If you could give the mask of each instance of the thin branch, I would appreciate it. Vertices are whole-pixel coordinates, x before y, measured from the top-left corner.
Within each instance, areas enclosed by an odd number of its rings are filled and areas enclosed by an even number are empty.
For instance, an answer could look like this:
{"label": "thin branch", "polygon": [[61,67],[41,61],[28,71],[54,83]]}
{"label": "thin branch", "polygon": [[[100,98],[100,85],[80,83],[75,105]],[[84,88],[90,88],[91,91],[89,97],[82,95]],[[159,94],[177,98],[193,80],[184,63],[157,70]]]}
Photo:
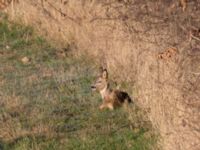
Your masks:
{"label": "thin branch", "polygon": [[200,42],[200,38],[197,37],[191,34],[191,38],[192,38]]}
{"label": "thin branch", "polygon": [[79,25],[81,24],[76,20],[73,18],[69,16],[68,15],[57,8],[52,4],[49,2],[47,2],[49,5],[51,7],[55,10],[60,13],[62,17],[66,17],[70,20],[78,24]]}

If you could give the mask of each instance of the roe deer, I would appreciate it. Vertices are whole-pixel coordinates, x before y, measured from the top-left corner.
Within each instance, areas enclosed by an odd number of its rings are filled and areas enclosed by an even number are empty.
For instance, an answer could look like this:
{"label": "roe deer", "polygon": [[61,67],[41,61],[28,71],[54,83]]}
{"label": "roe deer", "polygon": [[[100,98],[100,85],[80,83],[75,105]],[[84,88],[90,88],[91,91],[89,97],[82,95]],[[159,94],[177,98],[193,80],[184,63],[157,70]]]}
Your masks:
{"label": "roe deer", "polygon": [[114,90],[110,88],[108,80],[108,74],[107,69],[105,69],[101,68],[101,72],[96,81],[91,87],[93,91],[97,91],[100,92],[101,96],[103,100],[103,104],[99,107],[100,109],[109,108],[111,110],[115,109],[114,108],[122,106],[125,103],[131,103],[132,101],[129,95],[125,92],[118,90]]}

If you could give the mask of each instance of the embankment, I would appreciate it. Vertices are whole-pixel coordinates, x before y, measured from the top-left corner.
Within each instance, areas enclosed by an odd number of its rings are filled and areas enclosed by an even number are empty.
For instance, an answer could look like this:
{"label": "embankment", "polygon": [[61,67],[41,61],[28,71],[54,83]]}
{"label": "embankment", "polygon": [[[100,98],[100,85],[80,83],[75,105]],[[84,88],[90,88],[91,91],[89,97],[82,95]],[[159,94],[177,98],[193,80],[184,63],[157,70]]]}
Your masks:
{"label": "embankment", "polygon": [[[5,11],[10,14],[11,19],[23,21],[26,24],[30,24],[48,38],[57,42],[63,47],[76,43],[74,50],[76,54],[86,54],[96,59],[97,63],[106,66],[116,80],[121,81],[133,82],[138,90],[138,92],[133,94],[137,97],[138,103],[146,110],[155,128],[157,128],[163,138],[162,144],[163,149],[172,150],[196,150],[200,148],[200,121],[199,123],[200,116],[199,112],[200,106],[200,66],[200,35],[199,31],[200,23],[200,3],[196,0],[189,1],[184,12],[178,1],[154,1],[136,0],[132,1],[128,0],[104,0],[100,1],[96,0],[83,0],[79,1],[71,0],[62,0],[58,1],[50,0],[24,0],[11,4]],[[164,51],[167,53],[160,53]]]}

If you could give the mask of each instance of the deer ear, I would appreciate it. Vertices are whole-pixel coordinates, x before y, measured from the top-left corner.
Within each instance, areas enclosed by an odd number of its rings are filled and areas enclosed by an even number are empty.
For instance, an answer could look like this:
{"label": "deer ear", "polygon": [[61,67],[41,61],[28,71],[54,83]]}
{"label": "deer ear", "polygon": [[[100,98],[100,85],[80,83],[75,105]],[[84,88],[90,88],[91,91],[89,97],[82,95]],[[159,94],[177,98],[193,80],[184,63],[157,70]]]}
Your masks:
{"label": "deer ear", "polygon": [[107,69],[104,69],[102,75],[103,78],[107,79],[108,78],[108,74]]}

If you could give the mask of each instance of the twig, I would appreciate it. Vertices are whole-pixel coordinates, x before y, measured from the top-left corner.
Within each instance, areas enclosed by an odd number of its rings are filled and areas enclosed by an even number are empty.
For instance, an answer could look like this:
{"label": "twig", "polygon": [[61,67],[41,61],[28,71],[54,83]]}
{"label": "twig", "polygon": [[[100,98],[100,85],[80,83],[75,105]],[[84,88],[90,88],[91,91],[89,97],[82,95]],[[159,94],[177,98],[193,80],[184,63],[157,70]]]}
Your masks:
{"label": "twig", "polygon": [[189,72],[196,75],[200,75],[200,72]]}
{"label": "twig", "polygon": [[49,5],[51,7],[55,10],[61,14],[61,16],[66,17],[72,21],[78,24],[79,25],[81,24],[76,20],[73,18],[69,16],[65,13],[58,9],[53,5],[49,2],[47,2]]}
{"label": "twig", "polygon": [[117,17],[113,18],[99,17],[95,17],[91,19],[90,22],[91,23],[98,20],[104,20],[108,21],[113,20],[117,20],[121,18]]}
{"label": "twig", "polygon": [[65,13],[58,9],[53,5],[49,2],[47,2],[51,7],[61,14],[61,16],[64,16],[65,18],[66,14]]}
{"label": "twig", "polygon": [[196,39],[194,40],[200,41],[200,38],[197,37],[191,34],[191,38]]}

